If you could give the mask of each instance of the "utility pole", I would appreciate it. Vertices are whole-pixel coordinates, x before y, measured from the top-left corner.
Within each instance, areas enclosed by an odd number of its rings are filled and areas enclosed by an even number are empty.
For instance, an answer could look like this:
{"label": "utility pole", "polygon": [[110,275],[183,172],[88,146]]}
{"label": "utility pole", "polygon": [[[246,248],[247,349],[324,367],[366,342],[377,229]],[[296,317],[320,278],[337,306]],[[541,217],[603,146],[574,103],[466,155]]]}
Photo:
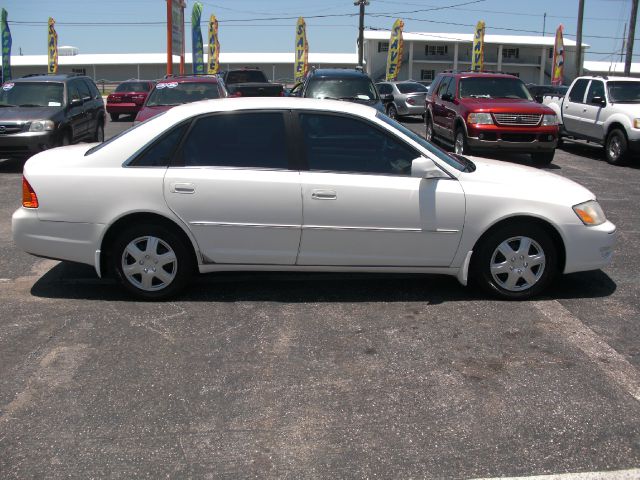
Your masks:
{"label": "utility pole", "polygon": [[627,24],[625,21],[623,33],[623,37],[622,44],[620,52],[620,62],[623,62],[624,58],[624,53],[626,45],[626,36],[627,28]]}
{"label": "utility pole", "polygon": [[546,30],[546,20],[547,14],[545,11],[543,18],[543,37],[545,36]]}
{"label": "utility pole", "polygon": [[624,76],[630,76],[631,65],[632,61],[633,53],[633,48],[636,22],[638,6],[638,0],[632,0],[632,7],[630,19],[629,23],[629,27],[627,45],[625,63]]}
{"label": "utility pole", "polygon": [[360,7],[359,14],[359,25],[358,48],[358,65],[363,68],[363,46],[364,40],[363,36],[364,28],[364,24],[365,6],[369,5],[369,0],[354,0],[354,5]]}
{"label": "utility pole", "polygon": [[578,24],[577,25],[576,50],[576,76],[581,76],[582,72],[582,28],[583,24],[584,4],[584,0],[579,0]]}

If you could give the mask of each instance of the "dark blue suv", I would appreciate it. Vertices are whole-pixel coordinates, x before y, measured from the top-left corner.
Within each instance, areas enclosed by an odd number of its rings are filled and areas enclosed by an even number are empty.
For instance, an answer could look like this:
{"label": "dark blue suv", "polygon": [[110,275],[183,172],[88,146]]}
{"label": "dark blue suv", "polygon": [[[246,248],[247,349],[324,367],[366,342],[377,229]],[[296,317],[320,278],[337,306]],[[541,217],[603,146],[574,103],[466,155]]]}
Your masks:
{"label": "dark blue suv", "polygon": [[303,82],[295,85],[289,95],[307,98],[342,100],[368,105],[385,114],[384,107],[378,92],[371,78],[365,73],[358,69],[316,69],[311,71]]}

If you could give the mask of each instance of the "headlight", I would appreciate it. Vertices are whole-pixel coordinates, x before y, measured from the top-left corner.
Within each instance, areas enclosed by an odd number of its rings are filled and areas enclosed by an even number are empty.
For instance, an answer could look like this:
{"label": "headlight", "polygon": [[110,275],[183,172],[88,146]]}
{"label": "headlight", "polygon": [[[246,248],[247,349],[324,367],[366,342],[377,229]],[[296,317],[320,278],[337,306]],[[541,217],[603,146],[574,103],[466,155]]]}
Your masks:
{"label": "headlight", "polygon": [[640,118],[637,118],[633,119],[633,127],[637,129],[640,129]]}
{"label": "headlight", "polygon": [[585,225],[592,226],[600,225],[606,221],[606,217],[601,207],[597,201],[592,200],[574,206],[573,210]]}
{"label": "headlight", "polygon": [[494,123],[490,113],[469,113],[467,120],[469,124],[492,124]]}
{"label": "headlight", "polygon": [[38,120],[36,121],[32,121],[30,125],[29,131],[34,132],[53,131],[55,127],[54,121],[48,120]]}
{"label": "headlight", "polygon": [[542,122],[542,126],[554,126],[558,125],[557,115],[553,114],[544,114]]}

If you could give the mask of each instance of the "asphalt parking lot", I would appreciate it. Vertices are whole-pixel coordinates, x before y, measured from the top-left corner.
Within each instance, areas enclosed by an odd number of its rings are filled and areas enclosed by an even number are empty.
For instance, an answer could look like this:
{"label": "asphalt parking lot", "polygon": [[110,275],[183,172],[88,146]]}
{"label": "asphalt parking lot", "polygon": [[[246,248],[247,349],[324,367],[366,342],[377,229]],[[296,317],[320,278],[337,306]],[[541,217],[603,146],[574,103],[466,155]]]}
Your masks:
{"label": "asphalt parking lot", "polygon": [[[0,478],[487,478],[587,472],[614,472],[591,478],[640,478],[640,209],[640,160],[628,167],[614,167],[604,162],[600,148],[569,144],[558,152],[549,170],[580,182],[596,193],[607,214],[619,229],[619,242],[612,265],[601,271],[568,275],[558,281],[548,296],[529,302],[498,302],[442,276],[237,273],[201,276],[179,301],[159,303],[132,302],[114,282],[96,279],[92,268],[32,257],[16,249],[11,238],[11,213],[21,204],[21,165],[15,161],[0,161]],[[107,125],[106,138],[131,125],[130,119]],[[406,125],[423,134],[421,121],[407,119]],[[527,156],[500,157],[503,161],[527,163]]]}

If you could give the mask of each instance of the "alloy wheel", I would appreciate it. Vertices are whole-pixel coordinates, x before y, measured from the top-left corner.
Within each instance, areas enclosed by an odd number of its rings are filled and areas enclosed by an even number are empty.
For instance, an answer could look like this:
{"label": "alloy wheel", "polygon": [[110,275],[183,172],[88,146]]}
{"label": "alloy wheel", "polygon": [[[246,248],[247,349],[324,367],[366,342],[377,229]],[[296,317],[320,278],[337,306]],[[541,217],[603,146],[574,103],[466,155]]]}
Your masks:
{"label": "alloy wheel", "polygon": [[490,262],[490,269],[491,275],[496,284],[510,292],[518,292],[530,289],[540,280],[545,269],[546,257],[542,247],[534,240],[525,236],[517,236],[508,239],[499,244],[492,254]]}
{"label": "alloy wheel", "polygon": [[168,243],[154,236],[145,236],[136,238],[127,244],[122,254],[121,261],[122,271],[127,281],[136,287],[144,291],[151,292],[162,290],[173,282],[178,272],[178,262],[177,255]]}

